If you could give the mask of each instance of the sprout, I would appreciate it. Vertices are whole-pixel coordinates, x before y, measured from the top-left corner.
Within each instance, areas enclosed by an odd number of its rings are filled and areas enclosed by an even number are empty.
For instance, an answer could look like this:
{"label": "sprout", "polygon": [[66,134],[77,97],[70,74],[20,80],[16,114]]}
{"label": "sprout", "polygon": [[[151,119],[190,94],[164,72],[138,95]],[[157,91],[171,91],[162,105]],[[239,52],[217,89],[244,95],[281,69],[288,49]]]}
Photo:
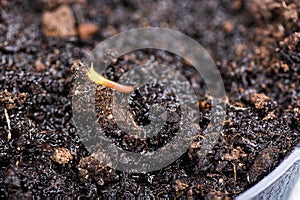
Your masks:
{"label": "sprout", "polygon": [[92,63],[90,68],[87,72],[87,76],[88,76],[90,80],[97,84],[105,86],[112,89],[116,90],[120,92],[126,93],[130,93],[133,92],[134,88],[132,86],[128,86],[122,85],[112,81],[105,78],[94,70],[93,65],[93,63]]}

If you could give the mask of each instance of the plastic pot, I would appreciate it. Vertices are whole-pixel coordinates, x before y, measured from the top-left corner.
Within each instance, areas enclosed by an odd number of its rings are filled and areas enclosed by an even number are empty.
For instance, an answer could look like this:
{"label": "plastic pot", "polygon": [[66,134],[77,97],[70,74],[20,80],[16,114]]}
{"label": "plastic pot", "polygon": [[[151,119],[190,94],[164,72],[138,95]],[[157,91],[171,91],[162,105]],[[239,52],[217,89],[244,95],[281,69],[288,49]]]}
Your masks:
{"label": "plastic pot", "polygon": [[264,200],[296,200],[300,199],[300,145],[298,145],[292,153],[274,170],[267,176],[251,188],[235,198],[237,200],[257,200],[255,199]]}

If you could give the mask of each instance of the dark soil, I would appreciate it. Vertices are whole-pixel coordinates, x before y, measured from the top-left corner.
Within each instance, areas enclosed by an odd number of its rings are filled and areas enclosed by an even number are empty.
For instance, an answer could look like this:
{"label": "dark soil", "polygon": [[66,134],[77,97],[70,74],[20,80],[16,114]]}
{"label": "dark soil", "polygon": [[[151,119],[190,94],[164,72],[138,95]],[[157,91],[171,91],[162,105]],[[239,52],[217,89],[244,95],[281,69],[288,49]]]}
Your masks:
{"label": "dark soil", "polygon": [[[166,198],[229,199],[241,193],[259,181],[277,166],[293,149],[299,143],[300,125],[300,38],[299,1],[295,0],[278,1],[271,0],[167,1],[92,1],[60,0],[10,1],[2,0],[0,4],[0,137],[0,199],[31,199],[35,197],[98,197],[106,199],[128,197],[144,198],[159,197]],[[92,157],[80,140],[72,118],[72,83],[78,61],[84,57],[84,50],[92,50],[97,44],[110,36],[122,31],[148,26],[167,27],[184,33],[196,40],[208,51],[215,61],[223,79],[228,97],[226,116],[220,136],[213,149],[204,157],[200,156],[203,132],[210,120],[210,109],[211,99],[207,93],[205,84],[199,74],[186,62],[179,57],[167,52],[155,50],[134,51],[116,59],[106,71],[105,76],[116,81],[127,71],[152,59],[181,72],[191,83],[199,99],[200,130],[188,151],[173,163],[161,170],[142,174],[133,174],[122,172],[101,164]],[[129,101],[136,124],[145,126],[149,121],[149,106],[155,102],[167,103],[172,112],[168,113],[168,123],[154,140],[136,140],[119,131],[111,114],[110,98],[113,90],[99,86],[96,95],[96,109],[100,124],[108,137],[112,138],[119,147],[131,151],[139,152],[147,150],[154,150],[165,145],[176,133],[180,108],[175,105],[174,94],[164,94],[164,88],[158,83],[136,88]],[[62,13],[50,22],[42,17],[44,13],[55,11],[63,2],[65,11],[71,9],[71,14]],[[58,26],[55,21],[72,21],[66,30]],[[44,27],[50,24],[52,28],[49,36]]]}

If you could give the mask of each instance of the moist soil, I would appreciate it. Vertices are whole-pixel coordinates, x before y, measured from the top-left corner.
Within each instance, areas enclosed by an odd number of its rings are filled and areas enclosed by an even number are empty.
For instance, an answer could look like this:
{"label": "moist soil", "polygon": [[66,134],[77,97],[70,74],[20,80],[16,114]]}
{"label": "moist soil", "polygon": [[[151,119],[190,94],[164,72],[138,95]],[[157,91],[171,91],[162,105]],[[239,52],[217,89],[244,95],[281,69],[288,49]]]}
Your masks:
{"label": "moist soil", "polygon": [[[29,199],[41,197],[77,197],[112,199],[119,199],[127,197],[144,198],[161,198],[230,199],[249,188],[271,172],[293,149],[299,143],[300,87],[300,44],[299,1],[254,0],[186,1],[138,1],[134,0],[109,2],[105,1],[63,0],[8,1],[4,0],[0,2],[0,55],[0,197],[4,199]],[[121,76],[135,67],[151,62],[155,62],[178,71],[186,77],[198,97],[199,115],[199,128],[190,148],[176,161],[160,170],[146,173],[126,173],[104,165],[93,157],[82,142],[72,118],[73,83],[77,73],[87,67],[79,61],[83,59],[85,51],[93,49],[96,45],[110,36],[122,31],[149,26],[170,28],[186,34],[201,44],[209,53],[214,60],[222,76],[228,98],[226,102],[226,119],[222,122],[223,127],[212,149],[203,157],[201,153],[204,131],[211,119],[211,97],[202,78],[190,64],[178,56],[165,51],[150,49],[131,52],[118,58],[106,69],[104,76],[116,82]],[[152,140],[142,140],[131,137],[119,130],[114,118],[111,104],[112,90],[101,86],[97,87],[95,98],[95,110],[98,123],[119,148],[138,153],[163,147],[176,134],[181,113],[174,94],[166,92],[164,87],[159,82],[148,84],[135,89],[128,101],[135,126],[140,127],[150,124],[149,107],[155,103],[165,103],[168,111],[166,124]]]}

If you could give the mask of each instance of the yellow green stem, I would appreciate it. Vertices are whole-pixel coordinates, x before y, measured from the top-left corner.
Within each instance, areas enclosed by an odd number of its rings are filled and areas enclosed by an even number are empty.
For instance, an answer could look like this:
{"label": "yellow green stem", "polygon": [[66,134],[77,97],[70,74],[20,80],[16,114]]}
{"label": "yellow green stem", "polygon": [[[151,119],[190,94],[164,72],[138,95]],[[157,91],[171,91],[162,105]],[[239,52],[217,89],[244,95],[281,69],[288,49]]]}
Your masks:
{"label": "yellow green stem", "polygon": [[88,76],[90,80],[97,84],[105,86],[112,89],[116,90],[120,92],[126,93],[130,93],[133,92],[134,88],[132,86],[128,86],[122,85],[112,81],[105,78],[101,75],[96,72],[93,67],[93,63],[92,63],[90,68],[87,72],[87,76]]}

